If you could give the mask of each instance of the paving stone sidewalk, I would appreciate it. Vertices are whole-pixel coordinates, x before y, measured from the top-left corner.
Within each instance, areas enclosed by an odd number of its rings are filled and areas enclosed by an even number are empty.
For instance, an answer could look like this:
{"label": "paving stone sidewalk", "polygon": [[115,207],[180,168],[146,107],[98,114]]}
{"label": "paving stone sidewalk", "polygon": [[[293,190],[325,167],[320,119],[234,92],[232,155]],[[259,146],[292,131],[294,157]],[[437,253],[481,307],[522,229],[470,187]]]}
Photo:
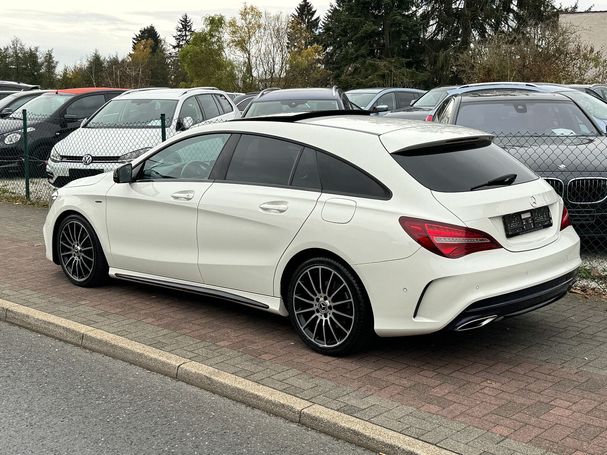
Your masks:
{"label": "paving stone sidewalk", "polygon": [[443,333],[428,336],[377,340],[364,353],[345,358],[325,357],[310,351],[300,342],[286,320],[227,302],[116,281],[99,289],[82,289],[69,284],[58,267],[45,259],[41,228],[46,213],[43,209],[0,203],[0,298],[89,325],[223,370],[465,455],[556,454],[607,454],[607,302],[572,295],[542,310],[487,326],[482,330],[459,334]]}

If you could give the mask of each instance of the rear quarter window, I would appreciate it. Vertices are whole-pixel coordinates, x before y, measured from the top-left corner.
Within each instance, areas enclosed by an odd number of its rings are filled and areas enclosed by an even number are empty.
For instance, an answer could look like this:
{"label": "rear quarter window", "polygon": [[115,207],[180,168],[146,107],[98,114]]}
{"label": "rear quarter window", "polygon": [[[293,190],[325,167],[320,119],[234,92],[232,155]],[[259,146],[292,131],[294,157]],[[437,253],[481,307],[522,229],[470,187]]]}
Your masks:
{"label": "rear quarter window", "polygon": [[[532,171],[495,144],[479,143],[465,144],[439,145],[426,148],[396,152],[391,155],[401,167],[421,184],[431,190],[441,192],[466,192],[477,186],[482,185],[494,179],[509,174],[516,174],[516,178],[512,185],[529,182],[538,178]],[[491,186],[482,189],[498,188]]]}

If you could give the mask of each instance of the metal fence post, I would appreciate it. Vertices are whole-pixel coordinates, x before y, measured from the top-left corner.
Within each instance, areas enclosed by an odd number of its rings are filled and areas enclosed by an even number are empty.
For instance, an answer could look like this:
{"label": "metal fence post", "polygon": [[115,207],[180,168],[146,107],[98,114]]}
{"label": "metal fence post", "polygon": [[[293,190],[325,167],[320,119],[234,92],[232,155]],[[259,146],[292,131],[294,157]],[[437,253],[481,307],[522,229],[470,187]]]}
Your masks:
{"label": "metal fence post", "polygon": [[30,179],[28,139],[27,112],[26,108],[22,110],[23,126],[23,142],[24,164],[25,190],[26,199],[29,201],[30,199]]}
{"label": "metal fence post", "polygon": [[161,125],[161,139],[163,143],[166,139],[166,116],[163,112],[160,117]]}

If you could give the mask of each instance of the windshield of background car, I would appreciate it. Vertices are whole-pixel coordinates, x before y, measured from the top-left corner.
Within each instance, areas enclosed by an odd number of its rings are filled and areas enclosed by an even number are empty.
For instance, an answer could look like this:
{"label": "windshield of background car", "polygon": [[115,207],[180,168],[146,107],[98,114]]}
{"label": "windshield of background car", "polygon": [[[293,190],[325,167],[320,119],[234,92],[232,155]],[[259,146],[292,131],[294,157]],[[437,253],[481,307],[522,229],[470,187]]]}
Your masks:
{"label": "windshield of background car", "polygon": [[289,113],[306,112],[328,110],[337,110],[339,107],[337,100],[294,100],[272,101],[258,101],[251,104],[244,117],[251,117]]}
{"label": "windshield of background car", "polygon": [[[21,109],[27,109],[28,118],[32,119],[51,116],[74,96],[73,94],[52,93],[48,94],[44,94],[24,104]],[[21,118],[21,111],[12,114],[9,118]]]}
{"label": "windshield of background car", "polygon": [[439,87],[431,90],[427,92],[422,96],[414,103],[413,107],[423,109],[432,109],[441,101],[446,97],[449,88],[445,87]]}
{"label": "windshield of background car", "polygon": [[584,110],[593,117],[600,119],[607,119],[607,103],[593,96],[583,92],[575,91],[567,91],[562,93],[577,103]]}
{"label": "windshield of background car", "polygon": [[351,92],[346,93],[349,100],[361,108],[365,108],[378,93],[363,93],[359,92],[355,93]]}
{"label": "windshield of background car", "polygon": [[517,100],[493,101],[461,103],[455,124],[477,129],[498,135],[513,136],[525,136],[529,135],[538,136],[595,136],[599,134],[596,128],[580,108],[571,101]]}
{"label": "windshield of background car", "polygon": [[161,114],[165,114],[166,124],[170,126],[178,102],[177,100],[157,99],[113,99],[86,123],[85,128],[159,128],[161,125]]}
{"label": "windshield of background car", "polygon": [[[471,191],[474,187],[508,174],[516,174],[513,184],[524,183],[538,179],[534,173],[498,146],[494,144],[485,145],[481,144],[457,145],[444,145],[414,150],[406,150],[391,154],[399,165],[421,184],[433,191],[446,192],[464,192]],[[483,187],[487,189],[494,187]]]}

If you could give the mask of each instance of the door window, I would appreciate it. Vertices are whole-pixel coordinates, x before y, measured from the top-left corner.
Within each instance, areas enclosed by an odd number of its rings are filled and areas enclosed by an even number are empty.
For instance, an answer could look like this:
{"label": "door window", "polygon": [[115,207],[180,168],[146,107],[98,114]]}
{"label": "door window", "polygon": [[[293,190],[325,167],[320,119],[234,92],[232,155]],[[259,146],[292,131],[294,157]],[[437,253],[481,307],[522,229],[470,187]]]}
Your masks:
{"label": "door window", "polygon": [[207,180],[216,160],[224,147],[230,135],[226,134],[210,134],[189,138],[170,145],[146,160],[141,171],[141,180],[162,180],[166,179]]}
{"label": "door window", "polygon": [[215,95],[214,95],[219,104],[223,111],[223,113],[228,113],[233,112],[233,108],[231,104],[226,98],[224,95],[219,94]]}
{"label": "door window", "polygon": [[411,102],[419,97],[419,95],[415,93],[409,92],[395,92],[396,102],[396,109],[408,108],[411,104]]}
{"label": "door window", "polygon": [[186,99],[182,105],[179,118],[183,119],[187,117],[191,117],[195,125],[199,123],[202,122],[203,118],[202,112],[195,98],[191,97]]}
{"label": "door window", "polygon": [[318,171],[316,155],[316,151],[306,148],[303,152],[299,160],[291,182],[292,187],[320,191],[321,189],[320,177]]}
{"label": "door window", "polygon": [[206,121],[212,118],[216,117],[220,115],[219,109],[216,103],[213,98],[214,95],[206,94],[204,95],[200,95],[196,96],[201,105],[204,112],[204,117]]}
{"label": "door window", "polygon": [[255,183],[263,185],[288,185],[297,158],[302,150],[302,146],[281,140],[259,136],[243,135],[235,148],[234,153],[226,174],[226,180],[248,183]]}
{"label": "door window", "polygon": [[105,97],[101,94],[97,95],[88,96],[84,97],[73,102],[66,110],[66,115],[78,119],[83,119],[91,115],[105,103]]}
{"label": "door window", "polygon": [[380,97],[376,103],[375,102],[375,107],[379,106],[384,105],[388,106],[388,110],[394,110],[395,106],[394,93],[389,93]]}
{"label": "door window", "polygon": [[371,177],[353,166],[345,162],[327,154],[318,152],[317,157],[318,166],[323,192],[350,195],[380,199],[387,199],[391,196],[388,190]]}

